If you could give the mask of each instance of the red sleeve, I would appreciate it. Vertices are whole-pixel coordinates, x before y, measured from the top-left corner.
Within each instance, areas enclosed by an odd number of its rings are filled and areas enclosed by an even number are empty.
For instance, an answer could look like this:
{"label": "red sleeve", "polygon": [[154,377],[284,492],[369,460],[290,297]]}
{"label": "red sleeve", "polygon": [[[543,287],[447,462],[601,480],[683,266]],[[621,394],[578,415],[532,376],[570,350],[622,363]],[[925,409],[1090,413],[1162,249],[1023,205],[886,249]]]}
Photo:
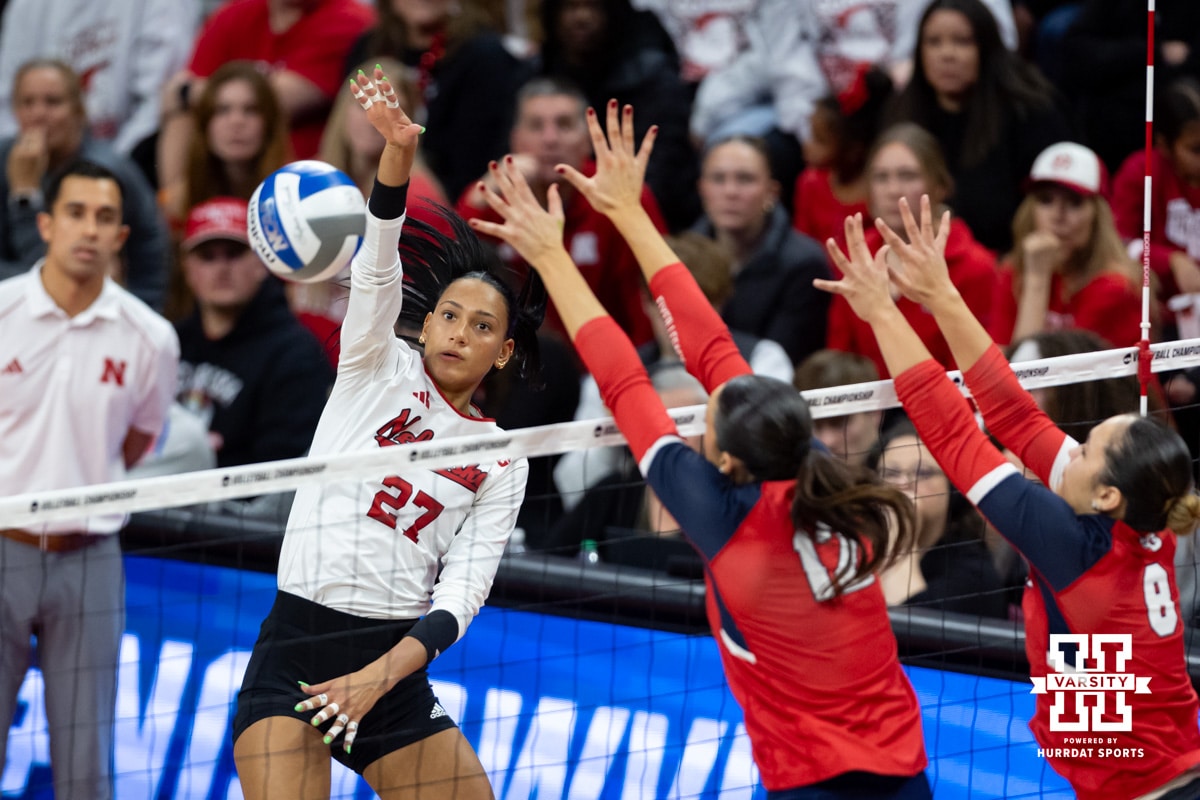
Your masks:
{"label": "red sleeve", "polygon": [[944,368],[936,360],[928,359],[905,371],[895,378],[894,385],[900,400],[919,435],[953,484],[966,494],[997,469],[1007,465],[1007,461],[990,443],[985,435],[980,431],[967,401],[946,375]]}
{"label": "red sleeve", "polygon": [[586,323],[578,332],[574,343],[582,359],[597,383],[604,401],[629,444],[635,459],[638,463],[653,444],[664,436],[678,436],[678,431],[654,389],[642,363],[628,338],[612,318],[605,316]]}
{"label": "red sleeve", "polygon": [[1038,406],[1031,395],[1021,387],[1009,364],[997,346],[992,345],[964,376],[989,430],[1001,444],[1014,452],[1026,467],[1030,469],[1047,487],[1052,487],[1051,476],[1064,444],[1069,439]]}
{"label": "red sleeve", "polygon": [[650,282],[650,290],[666,325],[673,346],[690,373],[699,380],[709,393],[733,377],[751,373],[751,369],[738,350],[726,326],[699,288],[684,264],[678,263],[659,271]]}
{"label": "red sleeve", "polygon": [[1091,331],[1118,347],[1134,345],[1141,339],[1141,299],[1124,278],[1116,274],[1106,274],[1098,277],[1078,292],[1072,301],[1075,308],[1073,315],[1075,327]]}
{"label": "red sleeve", "polygon": [[999,270],[995,284],[989,324],[986,326],[993,340],[1000,346],[1006,346],[1011,343],[1018,308],[1014,290],[1014,272],[1011,264],[1007,264]]}

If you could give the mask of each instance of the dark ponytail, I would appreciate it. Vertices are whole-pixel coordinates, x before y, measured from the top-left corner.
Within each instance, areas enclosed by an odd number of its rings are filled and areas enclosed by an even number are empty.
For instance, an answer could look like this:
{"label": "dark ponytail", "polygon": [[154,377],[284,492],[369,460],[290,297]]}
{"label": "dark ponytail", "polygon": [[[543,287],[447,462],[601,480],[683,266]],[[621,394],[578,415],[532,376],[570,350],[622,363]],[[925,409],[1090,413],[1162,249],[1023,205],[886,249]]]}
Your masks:
{"label": "dark ponytail", "polygon": [[[811,450],[798,472],[792,510],[792,519],[798,530],[813,531],[821,524],[858,542],[861,554],[858,562],[832,577],[835,594],[840,594],[845,587],[874,572],[890,565],[899,554],[909,552],[915,547],[916,531],[913,505],[907,494],[886,484],[871,470],[850,464],[825,452]],[[888,531],[894,524],[897,533],[893,539]]]}
{"label": "dark ponytail", "polygon": [[[714,422],[717,449],[738,458],[755,480],[796,480],[791,516],[795,529],[814,537],[819,529],[826,527],[860,543],[859,562],[847,565],[843,572],[833,576],[834,592],[839,595],[848,585],[893,561],[896,555],[911,549],[916,536],[912,502],[902,491],[886,485],[873,471],[847,464],[812,446],[812,422],[806,401],[792,386],[779,380],[753,375],[742,375],[728,381],[721,390]],[[894,541],[889,540],[889,526],[894,523],[898,531]]]}
{"label": "dark ponytail", "polygon": [[434,208],[435,225],[412,217],[406,219],[399,247],[400,257],[404,266],[404,302],[398,319],[403,327],[419,330],[448,287],[458,280],[471,279],[483,281],[497,290],[504,299],[508,313],[506,337],[514,340],[513,360],[521,378],[537,379],[541,366],[537,331],[545,317],[547,294],[539,276],[531,269],[517,291],[512,287],[517,278],[499,257],[495,249],[483,243],[459,215],[450,209],[436,204]]}

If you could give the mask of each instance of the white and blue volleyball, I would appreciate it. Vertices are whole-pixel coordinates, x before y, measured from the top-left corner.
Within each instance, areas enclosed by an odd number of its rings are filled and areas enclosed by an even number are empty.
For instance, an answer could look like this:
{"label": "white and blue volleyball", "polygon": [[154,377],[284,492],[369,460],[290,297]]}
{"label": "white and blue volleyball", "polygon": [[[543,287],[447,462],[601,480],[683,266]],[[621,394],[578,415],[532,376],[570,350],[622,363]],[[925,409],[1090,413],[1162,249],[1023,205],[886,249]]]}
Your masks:
{"label": "white and blue volleyball", "polygon": [[249,203],[247,224],[249,240],[255,251],[273,273],[287,280],[309,283],[327,280],[335,276],[349,263],[361,244],[365,228],[365,202],[361,193],[347,174],[322,161],[305,160],[288,164],[268,176],[256,189]]}

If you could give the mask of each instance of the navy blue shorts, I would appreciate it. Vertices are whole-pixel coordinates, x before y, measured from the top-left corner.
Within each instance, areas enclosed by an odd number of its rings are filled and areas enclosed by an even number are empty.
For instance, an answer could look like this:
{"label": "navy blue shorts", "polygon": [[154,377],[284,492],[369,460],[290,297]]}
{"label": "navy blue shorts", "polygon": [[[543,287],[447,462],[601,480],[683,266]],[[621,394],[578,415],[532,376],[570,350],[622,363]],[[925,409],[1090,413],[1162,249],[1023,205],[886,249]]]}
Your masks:
{"label": "navy blue shorts", "polygon": [[851,772],[842,774],[813,785],[786,790],[768,792],[767,800],[929,800],[933,797],[924,771],[913,776],[890,776],[861,772]]}
{"label": "navy blue shorts", "polygon": [[[359,670],[395,646],[417,621],[368,619],[337,611],[288,593],[278,592],[270,613],[263,622],[239,691],[233,729],[234,741],[255,722],[272,717],[290,717],[309,723],[317,711],[295,712],[294,706],[307,698],[297,683],[317,684]],[[342,736],[330,745],[332,756],[359,774],[376,759],[456,725],[437,701],[424,668],[398,682],[362,719],[350,755],[344,751]]]}

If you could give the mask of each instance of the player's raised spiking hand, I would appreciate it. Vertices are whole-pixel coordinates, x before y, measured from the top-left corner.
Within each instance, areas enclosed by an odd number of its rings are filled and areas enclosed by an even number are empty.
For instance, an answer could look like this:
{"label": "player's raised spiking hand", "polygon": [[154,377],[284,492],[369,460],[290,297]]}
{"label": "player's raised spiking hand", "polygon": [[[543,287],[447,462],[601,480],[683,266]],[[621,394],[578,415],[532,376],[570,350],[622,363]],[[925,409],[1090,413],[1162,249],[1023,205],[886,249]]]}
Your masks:
{"label": "player's raised spiking hand", "polygon": [[384,185],[399,186],[408,182],[419,136],[424,130],[422,126],[415,124],[401,107],[394,88],[377,64],[371,76],[367,76],[361,69],[350,82],[352,93],[378,132],[385,138],[385,148],[379,164],[378,178]]}
{"label": "player's raised spiking hand", "polygon": [[606,112],[606,132],[602,128],[595,109],[589,108],[587,112],[587,123],[593,146],[597,168],[595,175],[587,177],[570,165],[560,164],[555,168],[569,183],[585,197],[595,210],[609,217],[630,211],[640,211],[645,172],[658,131],[657,126],[651,126],[639,147],[635,143],[632,105],[627,105],[620,111],[616,99],[609,101]]}

